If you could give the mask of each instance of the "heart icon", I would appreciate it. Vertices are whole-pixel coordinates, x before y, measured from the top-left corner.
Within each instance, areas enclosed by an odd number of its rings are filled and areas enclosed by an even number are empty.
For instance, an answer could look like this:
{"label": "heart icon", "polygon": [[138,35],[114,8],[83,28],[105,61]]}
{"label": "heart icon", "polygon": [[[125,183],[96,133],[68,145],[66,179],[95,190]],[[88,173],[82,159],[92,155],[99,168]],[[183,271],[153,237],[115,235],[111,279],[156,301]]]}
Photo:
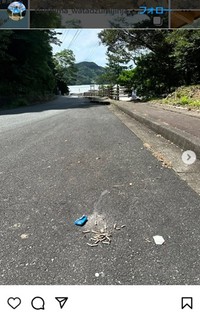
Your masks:
{"label": "heart icon", "polygon": [[7,303],[14,309],[16,309],[21,303],[21,299],[17,297],[13,298],[14,297],[10,297],[9,299],[8,297]]}

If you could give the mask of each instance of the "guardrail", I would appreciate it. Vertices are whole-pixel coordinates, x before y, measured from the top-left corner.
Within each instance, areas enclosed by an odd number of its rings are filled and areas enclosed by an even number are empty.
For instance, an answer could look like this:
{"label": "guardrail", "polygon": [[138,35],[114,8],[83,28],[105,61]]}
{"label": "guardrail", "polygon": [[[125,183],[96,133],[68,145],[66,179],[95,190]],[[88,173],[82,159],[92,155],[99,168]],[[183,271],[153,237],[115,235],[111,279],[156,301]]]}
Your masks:
{"label": "guardrail", "polygon": [[111,99],[119,100],[119,97],[127,95],[126,88],[118,85],[114,85],[116,86],[103,86],[98,89],[100,90],[91,90],[87,92],[84,92],[84,96],[94,96],[107,97]]}

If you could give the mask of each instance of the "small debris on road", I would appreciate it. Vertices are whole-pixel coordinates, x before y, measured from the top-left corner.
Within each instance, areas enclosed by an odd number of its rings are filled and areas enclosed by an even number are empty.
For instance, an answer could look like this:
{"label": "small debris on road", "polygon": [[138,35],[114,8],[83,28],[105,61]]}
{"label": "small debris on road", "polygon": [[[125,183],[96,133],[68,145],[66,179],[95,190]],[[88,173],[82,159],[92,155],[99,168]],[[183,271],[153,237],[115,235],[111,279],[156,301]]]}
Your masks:
{"label": "small debris on road", "polygon": [[147,143],[145,143],[142,145],[148,149],[151,149],[151,145]]}
{"label": "small debris on road", "polygon": [[25,233],[20,236],[22,240],[23,239],[27,239],[29,235]]}
{"label": "small debris on road", "polygon": [[95,277],[100,277],[98,276],[105,277],[105,273],[103,272],[97,273],[99,272],[95,273]]}
{"label": "small debris on road", "polygon": [[86,230],[82,232],[82,233],[86,234],[90,232],[90,230]]}
{"label": "small debris on road", "polygon": [[75,225],[82,226],[88,221],[87,216],[83,215],[81,218],[77,219],[74,223]]}
{"label": "small debris on road", "polygon": [[158,235],[154,236],[153,237],[155,244],[160,245],[162,245],[165,241],[163,237]]}
{"label": "small debris on road", "polygon": [[93,230],[90,232],[97,234],[98,234],[98,232]]}
{"label": "small debris on road", "polygon": [[86,244],[91,247],[95,247],[98,246],[97,243],[92,244],[88,243]]}
{"label": "small debris on road", "polygon": [[165,158],[164,157],[160,152],[155,152],[151,153],[161,162],[162,162],[162,166],[168,168],[172,168],[172,163]]}
{"label": "small debris on road", "polygon": [[99,160],[100,158],[101,157],[96,157],[96,160]]}
{"label": "small debris on road", "polygon": [[21,223],[17,223],[13,225],[13,228],[17,228],[21,227]]}
{"label": "small debris on road", "polygon": [[[91,238],[90,236],[90,241],[92,241],[95,243],[87,243],[88,246],[93,247],[98,246],[96,245],[103,243],[101,244],[110,245],[111,243],[111,238],[113,235],[113,231],[107,229],[107,226],[105,226],[105,227],[98,230],[94,230],[88,231],[88,233],[90,232],[94,234]],[[120,230],[126,226],[124,225],[117,227],[117,226],[116,222],[113,227],[116,230]],[[84,234],[86,234],[86,231],[83,231]]]}
{"label": "small debris on road", "polygon": [[114,188],[121,187],[125,186],[124,185],[124,184],[120,185],[113,185]]}
{"label": "small debris on road", "polygon": [[149,150],[150,150],[153,156],[157,158],[157,160],[158,160],[162,163],[162,167],[165,167],[170,169],[171,167],[172,169],[172,164],[169,160],[168,161],[162,153],[158,151],[154,151],[152,147],[147,143],[142,144]]}

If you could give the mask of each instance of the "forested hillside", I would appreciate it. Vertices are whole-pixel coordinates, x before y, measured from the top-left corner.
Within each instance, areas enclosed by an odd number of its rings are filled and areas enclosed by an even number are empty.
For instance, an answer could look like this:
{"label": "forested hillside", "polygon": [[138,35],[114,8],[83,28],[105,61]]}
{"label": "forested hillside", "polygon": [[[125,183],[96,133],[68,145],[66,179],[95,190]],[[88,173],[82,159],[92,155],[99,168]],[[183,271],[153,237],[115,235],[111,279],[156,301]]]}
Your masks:
{"label": "forested hillside", "polygon": [[96,83],[99,76],[103,74],[104,72],[104,68],[100,66],[93,62],[81,62],[76,64],[77,73],[75,74],[77,75],[76,82],[77,85],[86,84]]}

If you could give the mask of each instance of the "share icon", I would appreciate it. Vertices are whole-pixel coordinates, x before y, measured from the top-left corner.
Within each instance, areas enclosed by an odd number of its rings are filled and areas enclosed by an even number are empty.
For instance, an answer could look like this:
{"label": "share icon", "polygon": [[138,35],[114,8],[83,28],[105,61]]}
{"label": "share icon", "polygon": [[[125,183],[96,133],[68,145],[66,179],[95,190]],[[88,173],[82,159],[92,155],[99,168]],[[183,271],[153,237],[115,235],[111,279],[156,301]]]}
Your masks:
{"label": "share icon", "polygon": [[59,303],[61,310],[63,308],[68,299],[68,297],[55,297],[55,298]]}

